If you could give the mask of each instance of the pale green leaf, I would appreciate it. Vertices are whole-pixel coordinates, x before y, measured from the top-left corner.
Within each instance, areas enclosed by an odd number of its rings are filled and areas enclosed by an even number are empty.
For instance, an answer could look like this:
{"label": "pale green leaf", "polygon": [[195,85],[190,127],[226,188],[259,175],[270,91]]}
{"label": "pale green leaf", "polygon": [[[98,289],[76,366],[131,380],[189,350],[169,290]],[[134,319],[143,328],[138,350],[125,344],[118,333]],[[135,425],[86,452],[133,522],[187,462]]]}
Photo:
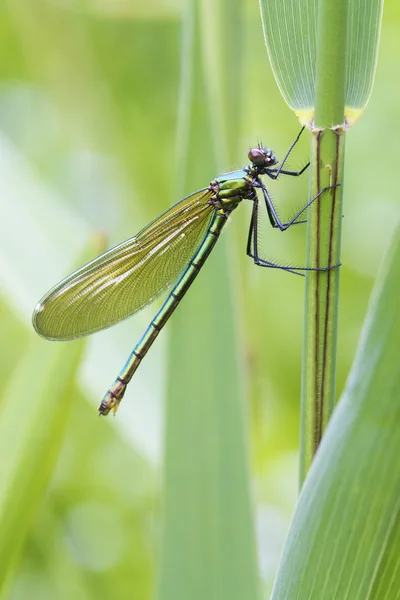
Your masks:
{"label": "pale green leaf", "polygon": [[[164,519],[159,572],[158,600],[243,600],[255,600],[258,596],[258,578],[242,398],[243,384],[238,358],[238,348],[226,237],[222,236],[199,276],[172,318],[172,338],[169,357],[169,390],[166,413]],[[191,161],[186,171],[180,170],[180,186],[185,173],[185,192],[195,189],[197,176],[207,180],[207,172],[217,174],[217,162],[228,162],[223,149],[229,146],[225,134],[228,127],[234,129],[239,119],[233,119],[234,103],[224,111],[227,95],[220,92],[218,83],[226,81],[225,93],[233,79],[233,72],[223,74],[225,58],[223,49],[240,43],[241,24],[240,13],[236,11],[230,25],[214,43],[214,52],[209,52],[201,45],[207,43],[205,14],[210,7],[203,3],[190,2],[186,5],[184,63],[179,147],[183,156],[203,156],[202,173],[198,172],[195,161]],[[215,8],[217,14],[227,14],[229,3],[222,1]],[[224,127],[219,118],[222,113],[227,120]],[[200,4],[203,11],[203,20],[199,19]],[[236,67],[228,62],[229,69]]]}
{"label": "pale green leaf", "polygon": [[332,418],[303,488],[286,545],[273,596],[273,600],[292,598],[308,600],[393,600],[399,597],[400,581],[400,530],[398,526],[400,510],[400,472],[398,467],[400,452],[400,372],[399,350],[400,328],[399,295],[400,291],[400,230],[398,227],[391,251],[386,258],[384,268],[371,302],[356,358],[340,403]]}
{"label": "pale green leaf", "polygon": [[[296,113],[302,122],[311,122],[314,114],[315,98],[316,62],[318,7],[318,0],[260,0],[260,4],[265,40],[272,67],[277,83],[286,102]],[[348,0],[348,23],[332,21],[331,31],[348,26],[346,91],[345,95],[346,109],[346,120],[350,125],[359,117],[368,102],[372,89],[376,68],[383,4],[383,0]],[[329,72],[334,65],[327,63],[324,68]]]}
{"label": "pale green leaf", "polygon": [[54,469],[68,424],[70,412],[74,405],[74,383],[77,369],[81,357],[83,345],[81,341],[70,344],[51,344],[35,337],[29,348],[19,362],[4,391],[0,417],[0,565],[0,593],[4,593],[4,588],[10,581],[17,565],[19,553],[46,490]]}

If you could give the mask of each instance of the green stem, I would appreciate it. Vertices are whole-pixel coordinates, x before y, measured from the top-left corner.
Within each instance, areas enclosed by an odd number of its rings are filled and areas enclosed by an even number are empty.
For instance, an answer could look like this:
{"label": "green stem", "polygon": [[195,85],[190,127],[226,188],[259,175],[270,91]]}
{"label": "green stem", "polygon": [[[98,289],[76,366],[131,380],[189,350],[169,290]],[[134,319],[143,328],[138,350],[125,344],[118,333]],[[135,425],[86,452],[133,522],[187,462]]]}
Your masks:
{"label": "green stem", "polygon": [[[335,2],[320,0],[318,10],[317,68],[316,79],[316,106],[311,151],[311,197],[316,196],[323,188],[341,183],[341,187],[333,187],[321,195],[310,208],[308,218],[307,243],[307,265],[320,268],[340,264],[340,249],[342,214],[344,137],[344,107],[346,72],[346,53],[348,5],[347,1]],[[324,271],[308,271],[306,277],[305,306],[305,332],[304,343],[301,423],[300,480],[302,484],[310,466],[334,407],[335,397],[336,358],[339,284],[339,267]]]}

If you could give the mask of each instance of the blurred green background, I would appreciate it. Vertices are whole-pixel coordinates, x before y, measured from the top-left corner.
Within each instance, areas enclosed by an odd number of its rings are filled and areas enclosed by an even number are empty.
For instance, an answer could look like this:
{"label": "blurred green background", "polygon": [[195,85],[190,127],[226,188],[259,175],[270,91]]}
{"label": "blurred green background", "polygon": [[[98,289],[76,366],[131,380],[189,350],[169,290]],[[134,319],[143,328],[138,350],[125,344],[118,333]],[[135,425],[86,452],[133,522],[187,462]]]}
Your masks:
{"label": "blurred green background", "polygon": [[[177,199],[176,133],[179,98],[182,1],[134,0],[13,0],[0,6],[0,203],[0,305],[2,393],[13,376],[22,381],[26,375],[20,363],[34,344],[39,355],[50,342],[38,340],[29,322],[34,305],[48,289],[89,256],[132,235]],[[163,411],[167,379],[168,328],[164,331],[133,379],[116,418],[97,419],[96,407],[155,311],[154,305],[121,325],[92,337],[86,345],[66,438],[52,481],[23,551],[16,578],[10,585],[9,598],[151,598],[154,593],[160,518]],[[304,280],[286,273],[257,268],[244,256],[250,207],[239,207],[224,234],[231,254],[235,310],[246,392],[259,562],[266,598],[270,590],[297,495],[297,461]],[[347,138],[337,396],[341,392],[352,361],[375,275],[399,214],[397,152],[400,135],[400,82],[397,76],[400,50],[400,6],[393,0],[386,1],[375,88],[364,116]],[[243,36],[236,92],[241,104],[240,134],[231,152],[236,161],[222,168],[226,171],[246,165],[248,149],[261,140],[281,158],[300,128],[280,96],[269,67],[256,0],[243,0]],[[268,232],[268,256],[278,259],[287,252],[297,264],[303,262],[304,231],[299,227],[292,233]],[[300,180],[279,182],[270,189],[283,214],[307,201],[307,175]],[[205,172],[201,155],[187,157],[200,189],[219,173]],[[290,166],[300,168],[307,160],[308,139],[304,140]],[[38,369],[33,376],[46,379],[47,371]],[[184,303],[201,284],[201,275]]]}

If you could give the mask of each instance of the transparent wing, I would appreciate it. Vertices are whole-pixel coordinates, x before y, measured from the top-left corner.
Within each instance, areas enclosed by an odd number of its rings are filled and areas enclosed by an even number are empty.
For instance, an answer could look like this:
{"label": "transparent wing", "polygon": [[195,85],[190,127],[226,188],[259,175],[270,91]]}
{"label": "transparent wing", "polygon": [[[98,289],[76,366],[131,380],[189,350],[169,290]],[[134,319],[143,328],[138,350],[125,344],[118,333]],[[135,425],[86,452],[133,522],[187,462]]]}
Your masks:
{"label": "transparent wing", "polygon": [[113,248],[84,266],[63,280],[46,294],[37,305],[33,314],[33,324],[37,332],[45,338],[56,340],[67,340],[87,335],[111,326],[142,309],[157,297],[177,279],[201,243],[211,220],[213,209],[208,202],[212,194],[207,188],[192,194],[171,207],[148,225],[134,237]]}

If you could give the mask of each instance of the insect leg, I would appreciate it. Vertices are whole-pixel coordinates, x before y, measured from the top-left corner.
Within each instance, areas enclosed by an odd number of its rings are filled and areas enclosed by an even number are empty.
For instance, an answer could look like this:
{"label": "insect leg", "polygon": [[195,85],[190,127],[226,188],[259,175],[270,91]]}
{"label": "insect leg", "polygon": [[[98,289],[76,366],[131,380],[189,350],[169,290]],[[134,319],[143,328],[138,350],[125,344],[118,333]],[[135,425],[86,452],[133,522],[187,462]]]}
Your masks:
{"label": "insect leg", "polygon": [[[284,265],[280,265],[263,259],[259,257],[258,244],[258,197],[255,195],[249,230],[247,246],[247,255],[253,259],[254,263],[258,266],[280,269],[297,275],[304,276],[302,273],[297,272],[296,268],[292,269],[292,268]],[[251,248],[251,241],[253,244],[253,252]]]}
{"label": "insect leg", "polygon": [[297,218],[304,213],[305,210],[319,197],[325,192],[330,189],[332,189],[341,185],[340,183],[336,184],[332,186],[327,186],[320,190],[315,197],[314,197],[289,221],[285,223],[281,221],[277,213],[268,191],[264,184],[260,181],[259,183],[254,183],[255,187],[260,187],[263,193],[268,213],[271,213],[274,221],[273,227],[277,227],[282,231],[284,231],[294,224],[301,222],[297,222]]}

